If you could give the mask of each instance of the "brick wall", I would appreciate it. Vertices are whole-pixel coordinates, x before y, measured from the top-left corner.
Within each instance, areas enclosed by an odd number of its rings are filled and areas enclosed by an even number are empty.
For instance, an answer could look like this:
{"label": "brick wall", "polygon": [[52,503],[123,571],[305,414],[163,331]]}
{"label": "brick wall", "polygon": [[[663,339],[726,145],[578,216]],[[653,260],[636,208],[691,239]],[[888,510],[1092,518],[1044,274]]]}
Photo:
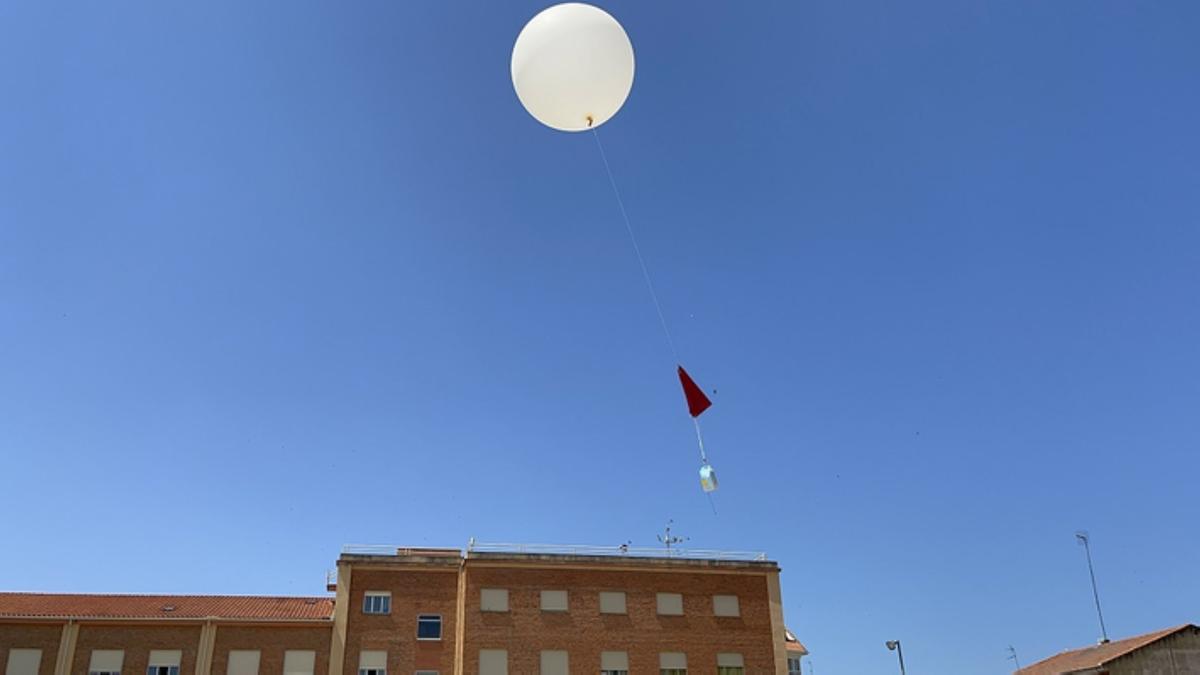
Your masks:
{"label": "brick wall", "polygon": [[122,673],[129,675],[144,675],[148,664],[150,650],[182,650],[181,675],[194,673],[201,628],[200,624],[184,625],[128,625],[107,624],[80,624],[73,662],[70,671],[74,675],[87,675],[93,650],[124,650]]}
{"label": "brick wall", "polygon": [[[775,674],[773,641],[766,574],[698,573],[679,571],[649,571],[495,568],[467,564],[464,660],[464,673],[477,673],[479,649],[508,649],[510,675],[537,674],[542,650],[568,650],[571,673],[598,673],[601,651],[627,651],[631,673],[657,673],[660,651],[686,652],[690,673],[716,672],[717,653],[727,652],[742,654],[747,674]],[[509,592],[509,613],[480,612],[481,588],[506,588]],[[568,589],[570,612],[563,614],[540,611],[540,590]],[[627,615],[602,615],[599,611],[599,591],[625,591]],[[735,618],[714,617],[712,596],[716,594],[738,595],[741,615]],[[658,616],[656,593],[682,593],[684,616]]]}
{"label": "brick wall", "polygon": [[9,649],[41,649],[41,658],[38,670],[40,675],[53,675],[62,631],[62,624],[12,624],[0,623],[0,673],[4,673],[7,667]]}
{"label": "brick wall", "polygon": [[[259,675],[282,675],[285,650],[311,650],[316,652],[314,675],[322,675],[328,672],[328,664],[331,633],[330,625],[308,625],[282,624],[265,626],[259,625],[234,625],[220,624],[216,632],[211,671],[211,675],[224,675],[227,671],[230,650],[260,650]],[[129,671],[126,675],[141,675],[140,671]],[[181,671],[181,675],[191,675],[191,671]]]}
{"label": "brick wall", "polygon": [[[410,674],[420,669],[437,670],[443,675],[452,675],[454,669],[458,566],[454,565],[432,571],[405,569],[354,569],[352,576],[352,585],[349,596],[344,673],[348,675],[357,673],[360,650],[386,650],[388,654],[388,673]],[[416,640],[418,614],[433,614],[442,616],[442,639],[438,641]],[[391,591],[391,610],[389,615],[367,615],[362,612],[364,595],[369,591]]]}

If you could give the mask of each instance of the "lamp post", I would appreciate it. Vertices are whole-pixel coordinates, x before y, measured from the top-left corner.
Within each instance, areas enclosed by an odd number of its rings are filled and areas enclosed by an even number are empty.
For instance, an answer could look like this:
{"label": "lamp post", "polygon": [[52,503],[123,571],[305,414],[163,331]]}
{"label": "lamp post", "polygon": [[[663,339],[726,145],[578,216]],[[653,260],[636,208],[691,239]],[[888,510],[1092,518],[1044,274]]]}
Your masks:
{"label": "lamp post", "polygon": [[1095,604],[1102,633],[1101,645],[1109,643],[1100,605],[1092,560],[1090,553],[1089,536],[1086,531],[1080,531],[1075,533],[1076,539],[1085,549]]}
{"label": "lamp post", "polygon": [[901,645],[900,640],[890,640],[885,643],[889,650],[897,652],[898,656],[901,675],[906,675]]}

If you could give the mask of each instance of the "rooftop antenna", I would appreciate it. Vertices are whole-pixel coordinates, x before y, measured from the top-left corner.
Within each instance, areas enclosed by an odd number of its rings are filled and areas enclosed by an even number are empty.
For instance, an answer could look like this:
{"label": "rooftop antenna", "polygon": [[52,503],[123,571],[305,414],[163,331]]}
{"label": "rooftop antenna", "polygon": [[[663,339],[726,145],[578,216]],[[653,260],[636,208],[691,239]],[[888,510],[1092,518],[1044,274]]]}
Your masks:
{"label": "rooftop antenna", "polygon": [[664,534],[656,535],[659,542],[664,544],[669,556],[670,554],[672,545],[682,543],[689,539],[686,537],[673,536],[671,533],[671,525],[673,524],[673,520],[668,520],[668,521]]}
{"label": "rooftop antenna", "polygon": [[1095,604],[1102,633],[1101,645],[1110,642],[1107,635],[1098,594],[1093,565],[1090,550],[1089,536],[1087,531],[1076,531],[1075,536],[1077,540],[1085,549]]}
{"label": "rooftop antenna", "polygon": [[1005,658],[1014,662],[1016,670],[1020,670],[1021,669],[1015,648],[1010,644],[1007,649],[1010,654]]}

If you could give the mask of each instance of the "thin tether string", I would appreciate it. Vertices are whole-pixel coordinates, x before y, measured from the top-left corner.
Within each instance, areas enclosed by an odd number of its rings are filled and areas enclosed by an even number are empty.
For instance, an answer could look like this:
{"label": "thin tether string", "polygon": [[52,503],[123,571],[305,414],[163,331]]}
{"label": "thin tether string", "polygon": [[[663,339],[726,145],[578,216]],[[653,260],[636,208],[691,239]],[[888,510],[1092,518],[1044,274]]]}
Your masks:
{"label": "thin tether string", "polygon": [[[647,287],[657,313],[663,332],[677,364],[680,363],[679,354],[670,331],[660,302],[624,204],[597,130],[593,127],[592,132],[597,145],[610,183]],[[700,456],[703,464],[708,464],[698,421],[693,417],[694,424],[700,450]],[[714,514],[716,516],[716,509],[711,493],[705,492]]]}
{"label": "thin tether string", "polygon": [[703,464],[707,465],[708,463],[702,437],[699,423],[697,418],[692,417],[697,437],[700,450],[700,456]]}
{"label": "thin tether string", "polygon": [[600,153],[611,186],[617,201],[621,215],[638,261],[647,287],[657,313],[664,334],[677,363],[680,363],[679,354],[670,331],[660,302],[629,218],[602,144],[597,131],[594,127],[592,132]]}

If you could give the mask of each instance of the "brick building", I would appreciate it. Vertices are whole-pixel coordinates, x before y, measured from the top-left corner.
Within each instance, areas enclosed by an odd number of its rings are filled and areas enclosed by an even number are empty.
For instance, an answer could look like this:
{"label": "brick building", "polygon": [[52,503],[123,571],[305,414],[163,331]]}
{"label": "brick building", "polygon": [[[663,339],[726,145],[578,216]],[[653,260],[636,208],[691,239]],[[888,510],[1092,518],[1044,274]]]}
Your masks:
{"label": "brick building", "polygon": [[784,629],[778,564],[755,556],[642,555],[628,549],[513,549],[474,547],[468,550],[349,547],[338,560],[334,597],[149,596],[0,593],[0,667],[5,675],[265,675],[602,675],[714,673],[721,675],[788,675],[807,651]]}

